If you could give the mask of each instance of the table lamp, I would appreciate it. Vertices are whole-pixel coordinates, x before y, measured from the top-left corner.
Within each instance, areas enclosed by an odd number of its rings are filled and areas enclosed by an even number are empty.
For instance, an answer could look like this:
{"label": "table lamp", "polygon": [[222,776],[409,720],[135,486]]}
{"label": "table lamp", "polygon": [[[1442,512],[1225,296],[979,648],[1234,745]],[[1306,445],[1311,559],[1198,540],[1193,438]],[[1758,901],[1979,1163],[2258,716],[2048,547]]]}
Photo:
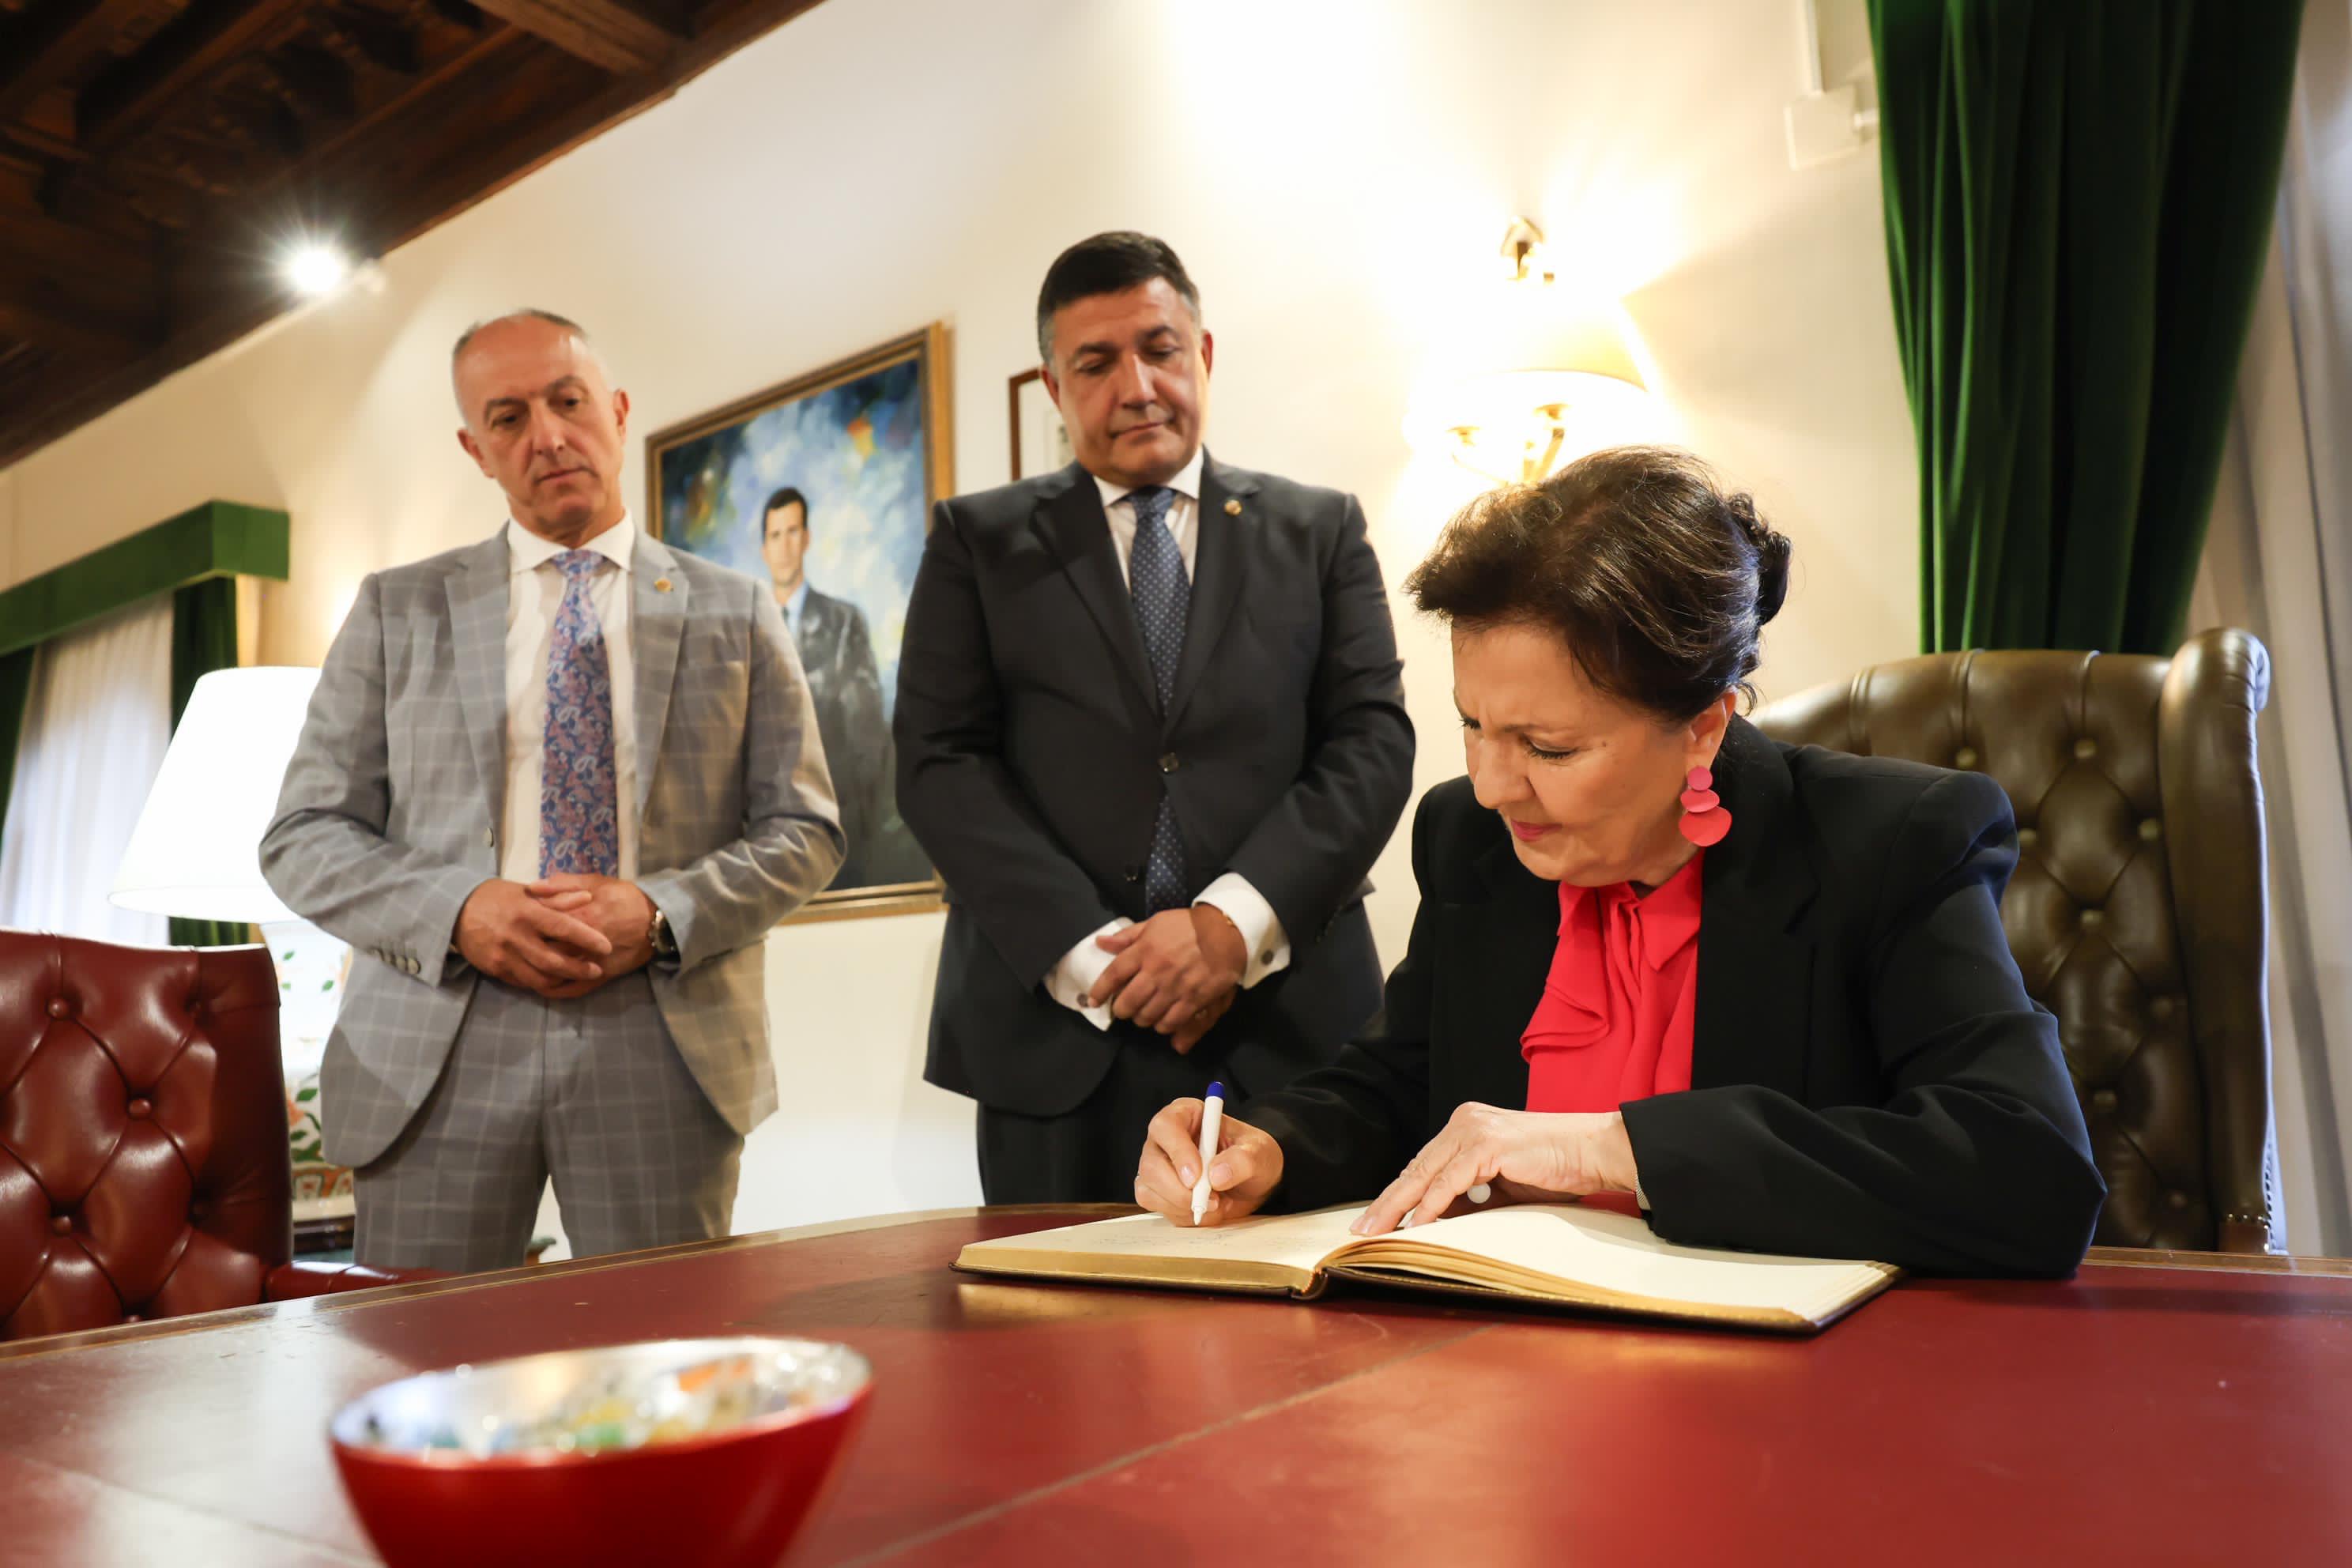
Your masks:
{"label": "table lamp", "polygon": [[258,861],[258,843],[268,824],[320,672],[313,668],[261,667],[218,670],[197,680],[114,878],[109,899],[120,907],[189,919],[268,924],[297,920],[263,880]]}
{"label": "table lamp", "polygon": [[350,1174],[326,1163],[321,1151],[316,1079],[349,966],[349,948],[284,906],[262,878],[257,855],[319,678],[315,668],[258,667],[219,670],[198,679],[110,889],[110,900],[121,907],[189,919],[254,923],[271,951],[280,986],[280,1052],[289,1094],[297,1220],[336,1219],[350,1211]]}

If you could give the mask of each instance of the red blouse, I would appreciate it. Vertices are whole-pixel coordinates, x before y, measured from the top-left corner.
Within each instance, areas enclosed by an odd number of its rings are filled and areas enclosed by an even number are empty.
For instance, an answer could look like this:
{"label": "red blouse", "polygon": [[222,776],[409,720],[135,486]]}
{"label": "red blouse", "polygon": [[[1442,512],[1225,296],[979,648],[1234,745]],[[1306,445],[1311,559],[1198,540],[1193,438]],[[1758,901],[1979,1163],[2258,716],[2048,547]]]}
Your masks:
{"label": "red blouse", "polygon": [[1691,1081],[1698,933],[1702,911],[1703,851],[1645,898],[1622,883],[1591,889],[1561,884],[1559,938],[1542,998],[1522,1037],[1523,1054],[1530,1067],[1527,1110],[1544,1112],[1615,1110],[1622,1102],[1688,1089]]}

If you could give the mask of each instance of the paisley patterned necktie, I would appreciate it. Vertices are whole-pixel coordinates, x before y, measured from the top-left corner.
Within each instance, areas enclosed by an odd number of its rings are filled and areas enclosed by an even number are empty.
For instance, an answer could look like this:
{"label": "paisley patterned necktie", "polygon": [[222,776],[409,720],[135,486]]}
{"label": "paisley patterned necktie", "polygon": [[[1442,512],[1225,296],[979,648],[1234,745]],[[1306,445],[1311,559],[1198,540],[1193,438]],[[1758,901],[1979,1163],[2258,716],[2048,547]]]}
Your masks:
{"label": "paisley patterned necktie", "polygon": [[541,875],[567,872],[616,875],[618,871],[617,798],[612,683],[603,629],[590,598],[590,584],[607,557],[590,550],[572,550],[551,558],[567,581],[555,620],[548,660],[541,789]]}
{"label": "paisley patterned necktie", "polygon": [[[1165,521],[1175,494],[1166,487],[1142,487],[1129,493],[1137,523],[1129,574],[1133,607],[1152,668],[1162,720],[1168,715],[1185,636],[1191,585],[1180,549]],[[1164,792],[1157,812],[1145,877],[1148,910],[1152,913],[1186,905],[1182,845],[1171,798]]]}

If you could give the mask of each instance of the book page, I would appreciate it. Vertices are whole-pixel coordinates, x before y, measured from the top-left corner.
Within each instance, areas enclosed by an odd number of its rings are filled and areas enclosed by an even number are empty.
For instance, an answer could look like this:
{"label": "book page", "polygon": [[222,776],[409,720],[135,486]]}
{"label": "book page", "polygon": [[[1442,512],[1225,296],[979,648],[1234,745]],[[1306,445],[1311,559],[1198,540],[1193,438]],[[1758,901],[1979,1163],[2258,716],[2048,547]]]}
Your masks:
{"label": "book page", "polygon": [[1408,1269],[1443,1278],[1454,1273],[1433,1250],[1465,1254],[1525,1272],[1632,1297],[1710,1307],[1790,1311],[1811,1320],[1860,1290],[1875,1288],[1891,1271],[1880,1265],[1854,1260],[1828,1260],[1681,1247],[1659,1238],[1641,1218],[1575,1205],[1515,1205],[1449,1218],[1381,1238],[1360,1238],[1331,1265]]}
{"label": "book page", "polygon": [[1055,1272],[1096,1275],[1131,1274],[1203,1284],[1262,1278],[1268,1268],[1295,1274],[1301,1288],[1315,1275],[1327,1254],[1353,1238],[1347,1228],[1362,1211],[1360,1205],[1300,1215],[1252,1217],[1229,1226],[1195,1228],[1149,1213],[975,1243],[962,1249],[959,1265],[976,1269],[1052,1267]]}

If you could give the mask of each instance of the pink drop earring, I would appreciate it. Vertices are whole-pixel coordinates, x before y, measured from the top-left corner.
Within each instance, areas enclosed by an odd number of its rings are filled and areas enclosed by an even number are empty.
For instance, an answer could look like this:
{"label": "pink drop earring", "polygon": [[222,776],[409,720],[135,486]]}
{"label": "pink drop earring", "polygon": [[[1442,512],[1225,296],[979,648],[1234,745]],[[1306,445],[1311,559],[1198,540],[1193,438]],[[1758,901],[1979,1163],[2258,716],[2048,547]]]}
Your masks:
{"label": "pink drop earring", "polygon": [[1677,826],[1682,836],[1703,849],[1718,844],[1731,829],[1731,814],[1721,806],[1720,796],[1713,791],[1713,774],[1707,767],[1695,767],[1686,774],[1686,787],[1679,799],[1685,812]]}

